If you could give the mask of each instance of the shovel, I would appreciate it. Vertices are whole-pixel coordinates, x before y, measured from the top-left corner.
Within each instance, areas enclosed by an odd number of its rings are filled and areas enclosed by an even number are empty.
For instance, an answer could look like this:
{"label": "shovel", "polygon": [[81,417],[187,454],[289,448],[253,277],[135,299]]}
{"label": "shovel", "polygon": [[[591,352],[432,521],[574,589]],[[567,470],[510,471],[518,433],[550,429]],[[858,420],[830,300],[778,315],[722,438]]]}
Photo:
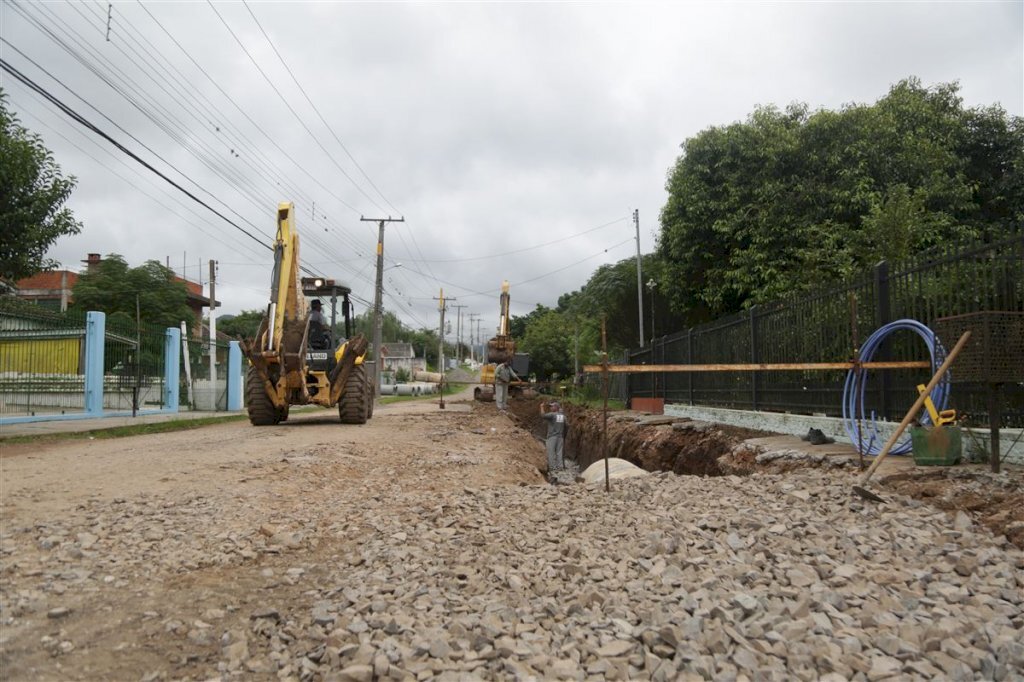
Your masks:
{"label": "shovel", "polygon": [[931,391],[940,381],[971,336],[970,330],[964,332],[956,344],[946,357],[944,361],[907,413],[903,420],[889,439],[871,465],[852,489],[856,494],[865,499],[877,502],[885,502],[882,498],[868,490],[864,487],[875,471],[888,454],[893,446],[923,406]]}

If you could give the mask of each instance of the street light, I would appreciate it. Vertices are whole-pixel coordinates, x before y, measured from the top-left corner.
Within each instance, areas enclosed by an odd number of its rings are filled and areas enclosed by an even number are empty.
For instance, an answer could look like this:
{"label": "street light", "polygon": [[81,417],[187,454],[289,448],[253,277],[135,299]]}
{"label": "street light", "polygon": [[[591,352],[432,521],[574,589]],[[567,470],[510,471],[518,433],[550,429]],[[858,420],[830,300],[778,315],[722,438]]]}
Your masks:
{"label": "street light", "polygon": [[655,313],[654,294],[657,283],[652,278],[647,281],[646,286],[650,289],[651,295],[651,343],[653,343],[655,337],[654,320]]}

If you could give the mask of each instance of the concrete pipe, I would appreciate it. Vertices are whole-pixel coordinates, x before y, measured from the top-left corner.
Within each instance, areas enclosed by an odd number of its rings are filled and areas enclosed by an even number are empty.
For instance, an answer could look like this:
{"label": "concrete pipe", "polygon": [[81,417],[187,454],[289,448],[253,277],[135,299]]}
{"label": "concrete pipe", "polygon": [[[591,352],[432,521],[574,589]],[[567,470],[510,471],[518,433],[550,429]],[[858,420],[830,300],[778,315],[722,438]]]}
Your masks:
{"label": "concrete pipe", "polygon": [[417,370],[413,372],[413,381],[432,383],[435,384],[442,382],[442,374],[440,373]]}
{"label": "concrete pipe", "polygon": [[398,384],[396,387],[397,391],[397,395],[402,396],[409,396],[416,395],[414,386],[410,384]]}
{"label": "concrete pipe", "polygon": [[[618,458],[608,458],[608,477],[612,480],[646,476],[650,473],[626,460]],[[586,483],[596,483],[605,481],[605,464],[603,459],[599,459],[586,468],[579,476],[579,480]]]}
{"label": "concrete pipe", "polygon": [[386,396],[395,395],[397,386],[393,384],[387,384],[380,387],[379,395]]}

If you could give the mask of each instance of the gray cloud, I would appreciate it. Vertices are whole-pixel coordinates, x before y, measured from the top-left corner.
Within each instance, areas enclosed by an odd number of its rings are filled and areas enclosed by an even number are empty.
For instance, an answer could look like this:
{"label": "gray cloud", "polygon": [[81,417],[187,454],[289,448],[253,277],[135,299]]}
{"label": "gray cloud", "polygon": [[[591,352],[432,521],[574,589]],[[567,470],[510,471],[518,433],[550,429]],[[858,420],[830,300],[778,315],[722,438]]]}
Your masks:
{"label": "gray cloud", "polygon": [[[291,81],[243,4],[217,3],[216,8],[331,155],[364,190],[347,180],[279,100],[207,4],[148,3],[144,5],[233,100],[299,164],[290,162],[199,71],[137,4],[115,4],[111,44],[104,41],[105,4],[18,4],[55,31],[64,23],[77,34],[77,50],[93,50],[130,76],[156,101],[159,113],[176,118],[205,164],[28,24],[9,2],[0,7],[0,34],[203,186],[205,199],[248,230],[270,236],[277,201],[294,199],[299,210],[304,259],[324,273],[350,282],[360,298],[371,301],[376,227],[358,219],[402,212],[408,222],[387,227],[385,242],[388,269],[385,305],[412,325],[435,324],[439,288],[484,316],[485,335],[495,326],[499,283],[511,280],[514,313],[521,314],[583,284],[596,266],[635,254],[629,212],[639,207],[643,251],[653,248],[666,175],[684,139],[707,127],[744,118],[756,104],[806,102],[813,108],[876,100],[898,79],[917,74],[928,84],[959,79],[967,105],[1000,104],[1015,115],[1024,113],[1021,3],[686,3],[600,4],[538,3],[250,3],[251,8],[327,121],[389,201],[379,196],[332,138]],[[5,75],[2,84],[25,123],[42,135],[64,168],[80,180],[70,204],[86,225],[82,235],[60,241],[51,254],[72,267],[90,251],[123,253],[130,261],[164,260],[193,279],[206,278],[207,259],[221,261],[219,295],[226,313],[265,305],[270,252],[146,174],[128,168]],[[2,56],[121,140],[129,139],[5,46]],[[150,77],[130,47],[187,77],[187,93]],[[520,253],[509,252],[560,239],[557,244]],[[566,238],[621,218],[609,227]]]}

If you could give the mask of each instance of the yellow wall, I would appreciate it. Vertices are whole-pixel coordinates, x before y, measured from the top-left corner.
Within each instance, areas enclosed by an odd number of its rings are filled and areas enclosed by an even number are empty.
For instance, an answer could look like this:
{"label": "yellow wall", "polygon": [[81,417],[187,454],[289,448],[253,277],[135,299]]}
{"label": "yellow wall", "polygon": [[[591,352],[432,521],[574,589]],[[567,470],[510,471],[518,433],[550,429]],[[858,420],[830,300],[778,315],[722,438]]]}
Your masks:
{"label": "yellow wall", "polygon": [[55,339],[5,340],[0,342],[0,372],[13,372],[45,374],[79,374],[81,338]]}

